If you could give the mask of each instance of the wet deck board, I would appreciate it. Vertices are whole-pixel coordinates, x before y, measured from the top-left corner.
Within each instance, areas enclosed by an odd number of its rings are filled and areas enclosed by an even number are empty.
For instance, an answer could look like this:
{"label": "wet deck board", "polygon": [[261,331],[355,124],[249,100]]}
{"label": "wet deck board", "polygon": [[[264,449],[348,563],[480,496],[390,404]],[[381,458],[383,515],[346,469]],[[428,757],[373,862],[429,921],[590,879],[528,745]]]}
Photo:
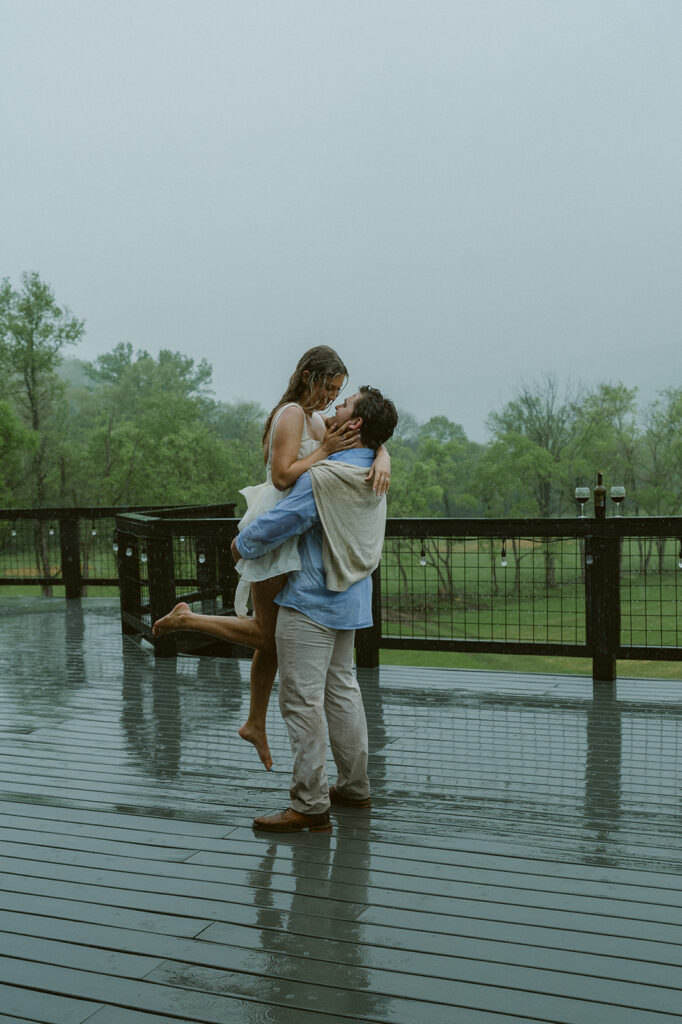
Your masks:
{"label": "wet deck board", "polygon": [[119,634],[115,603],[100,601],[71,604],[12,599],[0,605],[0,1024],[85,1024],[337,1024],[350,1022],[496,1024],[533,1020],[572,1024],[643,1024],[682,1019],[682,860],[679,792],[682,773],[682,692],[674,682],[620,682],[615,695],[594,699],[588,679],[389,667],[361,674],[371,742],[372,811],[335,813],[333,836],[255,836],[250,817],[286,806],[290,759],[286,734],[273,703],[269,728],[277,770],[269,776],[235,732],[246,713],[248,665],[208,659],[157,662]]}

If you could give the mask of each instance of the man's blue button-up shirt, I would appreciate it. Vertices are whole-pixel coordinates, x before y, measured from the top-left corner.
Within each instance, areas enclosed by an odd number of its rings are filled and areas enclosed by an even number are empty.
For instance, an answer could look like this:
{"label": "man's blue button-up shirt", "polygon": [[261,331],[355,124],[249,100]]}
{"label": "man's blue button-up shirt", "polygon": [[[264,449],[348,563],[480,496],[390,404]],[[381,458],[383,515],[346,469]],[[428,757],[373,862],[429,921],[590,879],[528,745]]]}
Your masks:
{"label": "man's blue button-up shirt", "polygon": [[[314,621],[329,628],[347,630],[372,626],[371,604],[372,594],[371,575],[353,584],[344,592],[327,591],[322,556],[322,529],[312,490],[310,473],[306,472],[297,480],[289,494],[270,511],[261,515],[239,533],[235,544],[244,559],[255,558],[278,546],[291,537],[299,534],[299,552],[301,560],[301,571],[290,572],[286,585],[275,600],[280,605],[298,610]],[[374,451],[368,448],[358,448],[332,454],[329,459],[369,469],[374,459]],[[349,522],[349,531],[354,527]]]}

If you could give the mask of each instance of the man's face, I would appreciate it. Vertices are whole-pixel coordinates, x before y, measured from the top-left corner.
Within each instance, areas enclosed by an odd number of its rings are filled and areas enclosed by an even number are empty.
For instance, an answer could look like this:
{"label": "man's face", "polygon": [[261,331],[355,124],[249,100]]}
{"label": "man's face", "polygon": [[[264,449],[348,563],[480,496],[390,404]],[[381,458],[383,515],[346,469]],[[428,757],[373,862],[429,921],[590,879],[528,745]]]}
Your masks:
{"label": "man's face", "polygon": [[338,426],[342,426],[354,417],[354,408],[360,393],[356,393],[348,397],[342,402],[335,406],[335,421]]}

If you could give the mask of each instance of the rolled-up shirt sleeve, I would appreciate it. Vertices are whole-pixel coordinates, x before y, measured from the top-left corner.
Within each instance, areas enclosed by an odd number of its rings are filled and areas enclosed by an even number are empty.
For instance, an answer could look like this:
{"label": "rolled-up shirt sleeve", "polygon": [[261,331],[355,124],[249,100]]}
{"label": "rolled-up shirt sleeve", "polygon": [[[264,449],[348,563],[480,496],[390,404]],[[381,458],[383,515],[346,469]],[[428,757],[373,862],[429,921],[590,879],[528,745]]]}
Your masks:
{"label": "rolled-up shirt sleeve", "polygon": [[244,559],[253,559],[277,547],[290,538],[302,534],[319,520],[310,479],[310,475],[307,471],[297,480],[289,494],[284,498],[271,510],[259,516],[239,533],[236,539],[236,546]]}

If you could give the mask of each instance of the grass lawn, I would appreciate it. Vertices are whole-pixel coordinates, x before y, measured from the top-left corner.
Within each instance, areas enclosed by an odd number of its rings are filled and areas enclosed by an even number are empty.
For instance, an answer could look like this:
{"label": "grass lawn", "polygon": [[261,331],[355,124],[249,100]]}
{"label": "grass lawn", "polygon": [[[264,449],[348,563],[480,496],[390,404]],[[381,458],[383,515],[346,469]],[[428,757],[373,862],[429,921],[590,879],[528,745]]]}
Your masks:
{"label": "grass lawn", "polygon": [[[383,651],[379,652],[382,665],[405,665],[510,672],[583,675],[591,677],[592,669],[591,659],[580,658],[474,653],[451,652]],[[618,675],[622,677],[676,679],[682,680],[682,662],[642,661],[620,660],[617,665]]]}

